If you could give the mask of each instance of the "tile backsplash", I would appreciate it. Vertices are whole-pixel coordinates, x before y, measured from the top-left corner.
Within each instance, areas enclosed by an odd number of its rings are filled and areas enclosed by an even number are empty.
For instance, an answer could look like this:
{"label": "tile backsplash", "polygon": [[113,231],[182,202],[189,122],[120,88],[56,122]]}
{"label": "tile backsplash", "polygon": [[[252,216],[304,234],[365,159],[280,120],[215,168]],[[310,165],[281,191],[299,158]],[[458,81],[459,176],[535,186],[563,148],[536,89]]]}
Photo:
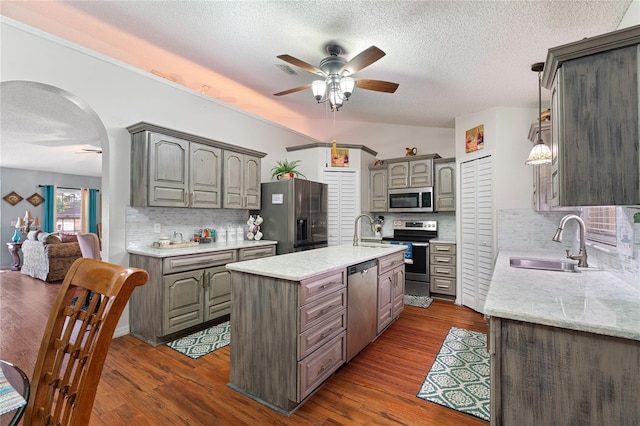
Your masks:
{"label": "tile backsplash", "polygon": [[[559,243],[553,242],[552,238],[560,220],[569,211],[536,212],[529,209],[519,209],[515,210],[498,210],[497,215],[497,244],[499,250],[524,250],[531,249],[547,251],[555,253],[560,257],[564,257],[566,248],[576,253],[578,249],[578,224],[574,221],[568,222],[565,229],[563,241]],[[603,268],[621,280],[626,282],[640,289],[640,223],[634,223],[634,215],[640,212],[640,207],[616,207],[616,220],[618,241],[616,247],[599,244],[588,244],[587,249],[590,264],[596,265]],[[580,216],[580,211],[574,212]]]}
{"label": "tile backsplash", "polygon": [[[248,231],[247,220],[249,216],[249,210],[223,209],[200,209],[162,208],[156,207],[140,208],[127,206],[126,211],[126,248],[149,246],[163,236],[172,237],[174,232],[181,233],[184,240],[188,241],[193,238],[194,231],[203,228],[211,228],[216,230],[230,226],[234,228],[241,226],[244,230],[243,237]],[[154,227],[155,223],[160,224],[161,233],[154,233]]]}

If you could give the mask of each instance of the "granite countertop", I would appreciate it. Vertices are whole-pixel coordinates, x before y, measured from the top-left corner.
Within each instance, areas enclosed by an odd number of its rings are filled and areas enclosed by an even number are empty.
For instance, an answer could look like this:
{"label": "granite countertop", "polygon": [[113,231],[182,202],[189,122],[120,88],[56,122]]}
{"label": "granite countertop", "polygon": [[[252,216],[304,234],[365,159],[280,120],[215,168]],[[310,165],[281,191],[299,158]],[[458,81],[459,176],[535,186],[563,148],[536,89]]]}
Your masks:
{"label": "granite countertop", "polygon": [[357,246],[346,244],[311,250],[240,262],[232,263],[225,265],[229,270],[293,281],[300,281],[323,273],[342,269],[355,264],[404,250],[404,246],[400,245],[361,243]]}
{"label": "granite countertop", "polygon": [[197,246],[177,248],[162,249],[150,247],[128,247],[127,250],[128,253],[160,258],[184,255],[198,254],[210,252],[247,248],[262,246],[273,245],[277,244],[277,241],[267,240],[242,240],[238,241],[222,243],[220,242],[201,244]]}
{"label": "granite countertop", "polygon": [[430,243],[435,243],[452,244],[456,244],[456,241],[454,240],[449,240],[436,238],[434,239],[429,240]]}
{"label": "granite countertop", "polygon": [[510,257],[522,257],[543,259],[566,260],[561,257],[540,253],[507,251],[499,253],[495,266],[484,308],[485,315],[587,332],[636,340],[640,340],[640,290],[599,268],[580,268],[581,273],[574,273],[516,268],[508,266]]}

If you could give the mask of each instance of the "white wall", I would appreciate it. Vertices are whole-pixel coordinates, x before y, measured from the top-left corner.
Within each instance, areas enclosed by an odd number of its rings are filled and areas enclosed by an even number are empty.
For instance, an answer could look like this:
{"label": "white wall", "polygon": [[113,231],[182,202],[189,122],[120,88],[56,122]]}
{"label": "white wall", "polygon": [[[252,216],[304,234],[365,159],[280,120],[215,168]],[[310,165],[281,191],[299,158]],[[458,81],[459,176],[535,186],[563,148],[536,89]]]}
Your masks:
{"label": "white wall", "polygon": [[441,128],[393,125],[382,123],[357,122],[341,120],[339,111],[336,115],[335,132],[333,126],[333,119],[309,121],[314,134],[326,134],[326,138],[322,138],[322,142],[331,142],[335,139],[338,144],[348,144],[363,145],[377,152],[377,159],[386,159],[406,156],[405,147],[416,147],[419,154],[428,154],[437,153],[444,158],[455,156],[454,139],[455,129]]}
{"label": "white wall", "polygon": [[[130,184],[130,135],[125,127],[140,121],[148,122],[271,154],[265,158],[262,174],[264,180],[270,180],[269,170],[275,158],[285,157],[285,147],[317,142],[315,140],[275,124],[240,111],[181,86],[104,57],[3,17],[1,21],[1,44],[2,58],[0,73],[2,81],[23,80],[40,82],[61,88],[81,98],[93,108],[104,124],[108,139],[108,146],[103,146],[103,183],[104,259],[113,263],[128,265],[128,254],[125,248],[125,206],[129,204]],[[128,310],[123,315],[119,328],[128,322]]]}

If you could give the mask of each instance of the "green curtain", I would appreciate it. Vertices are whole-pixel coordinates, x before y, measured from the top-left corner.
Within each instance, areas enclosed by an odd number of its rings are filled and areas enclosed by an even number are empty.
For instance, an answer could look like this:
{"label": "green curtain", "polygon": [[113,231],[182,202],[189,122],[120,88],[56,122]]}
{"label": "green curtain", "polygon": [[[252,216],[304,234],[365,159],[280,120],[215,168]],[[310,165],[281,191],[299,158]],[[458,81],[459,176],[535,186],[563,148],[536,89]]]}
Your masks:
{"label": "green curtain", "polygon": [[55,185],[43,185],[44,209],[44,215],[43,228],[44,232],[54,232],[55,228],[55,208],[56,204],[55,189]]}
{"label": "green curtain", "polygon": [[88,227],[90,233],[97,233],[97,198],[98,198],[97,194],[98,190],[96,189],[89,189],[89,218]]}

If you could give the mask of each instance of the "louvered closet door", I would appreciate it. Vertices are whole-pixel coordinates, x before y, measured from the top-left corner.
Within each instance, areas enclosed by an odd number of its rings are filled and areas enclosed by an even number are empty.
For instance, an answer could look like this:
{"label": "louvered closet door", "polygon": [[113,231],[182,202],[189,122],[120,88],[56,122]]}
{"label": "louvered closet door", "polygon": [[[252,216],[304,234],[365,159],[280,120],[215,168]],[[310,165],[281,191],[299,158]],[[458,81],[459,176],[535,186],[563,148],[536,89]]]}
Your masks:
{"label": "louvered closet door", "polygon": [[461,301],[463,305],[480,312],[484,312],[484,304],[488,290],[492,273],[494,258],[493,235],[493,202],[492,179],[492,158],[488,156],[461,164],[461,216],[462,232],[461,239],[462,243],[461,254],[461,287],[462,292]]}
{"label": "louvered closet door", "polygon": [[358,177],[356,173],[352,171],[323,171],[323,182],[328,184],[328,245],[335,245],[352,242],[354,221],[359,207]]}

